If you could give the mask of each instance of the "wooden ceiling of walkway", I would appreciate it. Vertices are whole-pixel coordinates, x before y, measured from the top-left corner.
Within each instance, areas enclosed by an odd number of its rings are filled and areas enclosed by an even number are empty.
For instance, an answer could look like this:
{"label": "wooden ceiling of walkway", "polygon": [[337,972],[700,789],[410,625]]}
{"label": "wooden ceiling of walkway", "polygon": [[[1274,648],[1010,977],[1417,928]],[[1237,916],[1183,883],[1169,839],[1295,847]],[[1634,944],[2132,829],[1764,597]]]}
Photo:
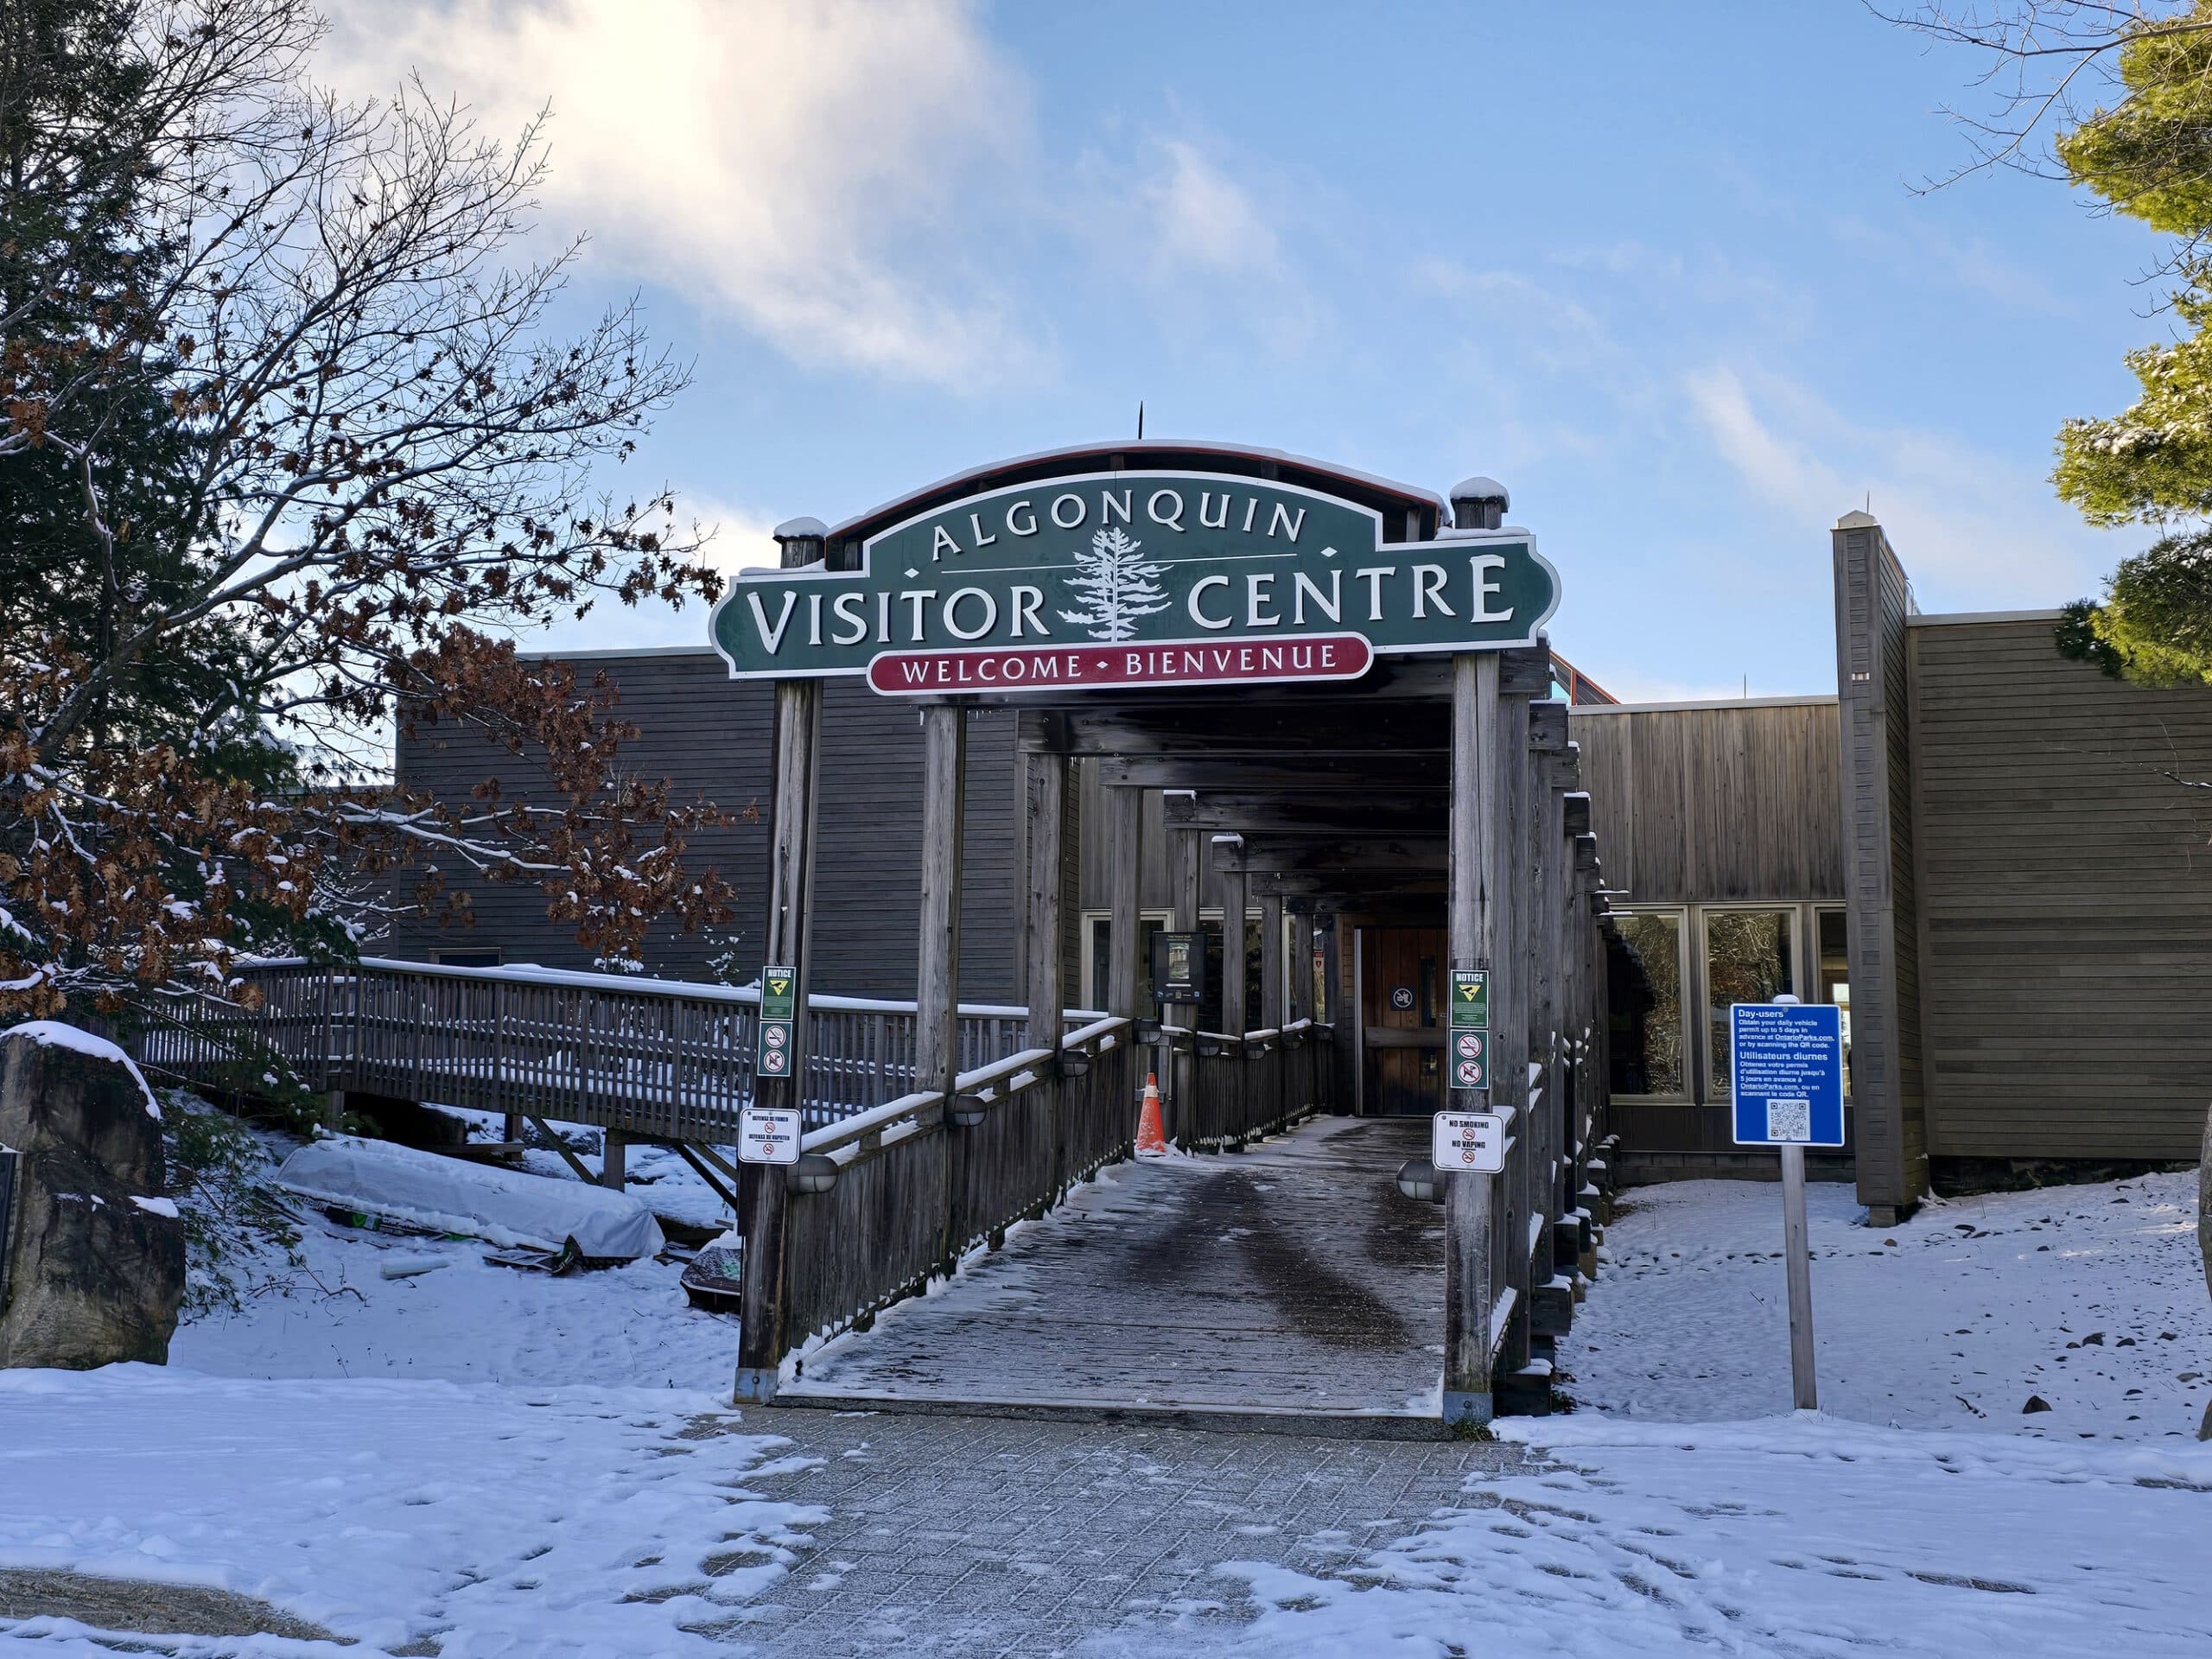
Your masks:
{"label": "wooden ceiling of walkway", "polygon": [[[1020,700],[1021,745],[1026,751],[1068,753],[1094,766],[1106,787],[1161,790],[1168,828],[1243,836],[1242,861],[1254,894],[1427,923],[1440,920],[1447,872],[1446,836],[1451,775],[1450,663],[1435,659],[1385,659],[1359,682],[1324,685],[1075,694],[1041,708],[1032,696]],[[1541,700],[1552,688],[1548,648],[1503,652],[1501,690]],[[1540,747],[1566,748],[1566,705],[1533,703],[1532,737]]]}

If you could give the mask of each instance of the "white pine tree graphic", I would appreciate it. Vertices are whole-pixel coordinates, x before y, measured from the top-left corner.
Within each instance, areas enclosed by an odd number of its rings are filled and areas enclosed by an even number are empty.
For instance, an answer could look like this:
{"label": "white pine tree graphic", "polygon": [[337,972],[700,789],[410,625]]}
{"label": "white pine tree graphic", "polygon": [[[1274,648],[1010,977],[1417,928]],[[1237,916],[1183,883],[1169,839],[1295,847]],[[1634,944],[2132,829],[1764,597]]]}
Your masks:
{"label": "white pine tree graphic", "polygon": [[1085,608],[1058,612],[1062,620],[1088,630],[1092,639],[1109,642],[1126,640],[1135,637],[1136,620],[1169,608],[1169,599],[1158,582],[1166,567],[1138,557],[1139,543],[1119,529],[1102,529],[1094,535],[1089,552],[1078,550],[1073,556],[1080,574],[1064,579]]}

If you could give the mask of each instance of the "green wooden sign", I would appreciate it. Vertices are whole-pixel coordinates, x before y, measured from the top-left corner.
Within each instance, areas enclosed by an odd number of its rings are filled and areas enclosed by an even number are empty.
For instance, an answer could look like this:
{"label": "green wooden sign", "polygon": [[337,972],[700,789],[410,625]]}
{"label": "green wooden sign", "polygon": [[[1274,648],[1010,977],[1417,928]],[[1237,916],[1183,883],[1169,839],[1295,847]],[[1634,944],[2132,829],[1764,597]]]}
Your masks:
{"label": "green wooden sign", "polygon": [[796,1018],[796,970],[789,967],[769,966],[763,969],[761,985],[761,1018],[770,1020],[790,1020]]}
{"label": "green wooden sign", "polygon": [[1454,969],[1451,971],[1451,995],[1450,1027],[1455,1031],[1486,1031],[1488,1025],[1488,971],[1477,969]]}
{"label": "green wooden sign", "polygon": [[795,969],[787,966],[766,966],[762,971],[760,1029],[756,1056],[757,1073],[764,1078],[791,1076],[796,1020],[797,984]]}
{"label": "green wooden sign", "polygon": [[1530,645],[1559,602],[1557,575],[1522,531],[1470,531],[1423,543],[1385,543],[1381,513],[1300,486],[1200,472],[1158,470],[1077,474],[1001,487],[926,512],[867,539],[858,570],[742,570],[712,615],[712,640],[738,679],[865,675],[879,692],[910,696],[1357,677],[1376,655],[1502,649]]}

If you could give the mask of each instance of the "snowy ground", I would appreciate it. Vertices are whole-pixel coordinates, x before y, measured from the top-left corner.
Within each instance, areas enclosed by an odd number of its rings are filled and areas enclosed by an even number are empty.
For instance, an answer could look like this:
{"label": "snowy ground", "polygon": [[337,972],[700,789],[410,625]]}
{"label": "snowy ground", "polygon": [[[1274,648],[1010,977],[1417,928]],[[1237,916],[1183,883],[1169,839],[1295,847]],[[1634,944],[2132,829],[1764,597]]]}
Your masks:
{"label": "snowy ground", "polygon": [[2202,1581],[2212,1556],[2212,1448],[2045,1444],[2015,1436],[1880,1429],[1808,1414],[1751,1424],[1672,1427],[1577,1415],[1514,1426],[1515,1436],[1544,1446],[1562,1467],[1470,1484],[1471,1507],[1446,1513],[1334,1575],[1226,1567],[1264,1605],[1231,1650],[1319,1659],[1429,1659],[1464,1654],[1841,1656],[2068,1659],[2105,1651],[2138,1659],[2199,1659],[2211,1649]]}
{"label": "snowy ground", "polygon": [[[2191,1183],[2164,1178],[1936,1205],[1899,1230],[1869,1233],[1844,1188],[1812,1189],[1824,1416],[1789,1416],[1777,1187],[1710,1182],[1637,1191],[1607,1233],[1610,1262],[1560,1352],[1578,1412],[1510,1426],[1535,1461],[1434,1482],[1436,1447],[1370,1446],[1354,1459],[1290,1439],[1006,1424],[990,1458],[926,1420],[774,1413],[773,1435],[725,1410],[735,1325],[687,1308],[670,1263],[555,1278],[486,1266],[479,1243],[391,1238],[305,1218],[294,1295],[263,1294],[181,1331],[170,1370],[0,1373],[0,1565],[218,1586],[261,1599],[373,1652],[632,1656],[762,1650],[785,1656],[884,1652],[862,1624],[817,1619],[778,1641],[777,1619],[880,1578],[907,1654],[1280,1655],[1658,1654],[2074,1656],[2109,1647],[2138,1659],[2206,1654],[2203,1576],[2212,1560],[2212,1449],[2193,1440],[2212,1373],[2212,1319],[2195,1255]],[[116,1650],[79,1626],[0,1619],[0,1650],[46,1659]],[[191,1659],[337,1653],[336,1648],[270,1637],[126,1639]],[[1022,1593],[1065,1581],[1049,1643]],[[1071,1468],[1106,1481],[1086,1505],[1070,1502]]]}
{"label": "snowy ground", "polygon": [[[728,1650],[682,1628],[728,1624],[735,1606],[783,1572],[798,1531],[819,1514],[756,1491],[777,1470],[778,1442],[762,1435],[685,1436],[687,1427],[718,1411],[715,1397],[666,1390],[506,1389],[422,1382],[228,1380],[137,1365],[92,1373],[0,1372],[0,1565],[215,1586],[257,1598],[373,1649],[441,1642],[447,1659],[464,1655],[701,1655]],[[54,1620],[32,1620],[0,1637],[0,1645],[27,1654],[111,1653]],[[185,1652],[334,1653],[328,1643],[193,1642]]]}
{"label": "snowy ground", "polygon": [[[2195,1175],[2160,1174],[2123,1182],[1931,1202],[1899,1228],[1870,1231],[1848,1186],[1819,1182],[1808,1187],[1821,1406],[1829,1414],[1876,1424],[1989,1430],[2070,1439],[2194,1438],[2212,1392],[2212,1320],[2196,1236]],[[1570,1395],[1584,1406],[1632,1417],[1714,1421],[1782,1414],[1791,1404],[1778,1185],[1710,1180],[1631,1190],[1605,1236],[1605,1269],[1559,1353]],[[2052,1409],[2024,1414],[2031,1397]]]}

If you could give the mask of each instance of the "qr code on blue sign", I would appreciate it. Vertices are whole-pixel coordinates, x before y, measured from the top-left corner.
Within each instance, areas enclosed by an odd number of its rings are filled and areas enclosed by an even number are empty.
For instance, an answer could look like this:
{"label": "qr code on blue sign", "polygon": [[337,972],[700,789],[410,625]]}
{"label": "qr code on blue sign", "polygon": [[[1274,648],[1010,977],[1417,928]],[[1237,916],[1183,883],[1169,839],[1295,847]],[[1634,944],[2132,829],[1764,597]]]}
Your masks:
{"label": "qr code on blue sign", "polygon": [[1772,1142],[1809,1142],[1811,1136],[1809,1099],[1801,1098],[1770,1098],[1766,1103],[1766,1139]]}

